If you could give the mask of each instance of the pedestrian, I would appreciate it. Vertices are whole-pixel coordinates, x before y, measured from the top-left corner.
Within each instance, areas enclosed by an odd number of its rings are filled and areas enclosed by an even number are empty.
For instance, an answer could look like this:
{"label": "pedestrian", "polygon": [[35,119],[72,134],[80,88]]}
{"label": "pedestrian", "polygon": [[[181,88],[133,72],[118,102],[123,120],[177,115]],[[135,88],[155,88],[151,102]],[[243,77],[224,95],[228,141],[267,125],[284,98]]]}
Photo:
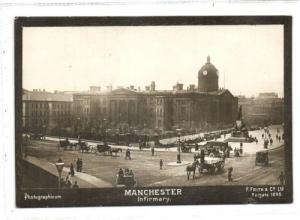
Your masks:
{"label": "pedestrian", "polygon": [[151,153],[153,157],[154,155],[154,151],[155,151],[153,146],[152,148],[151,146]]}
{"label": "pedestrian", "polygon": [[71,172],[69,172],[66,177],[65,181],[67,184],[69,180],[72,184],[72,181]]}
{"label": "pedestrian", "polygon": [[161,158],[160,160],[160,170],[162,170],[163,164],[163,160]]}
{"label": "pedestrian", "polygon": [[122,168],[120,168],[118,173],[118,177],[117,182],[119,184],[123,184],[124,182],[124,173]]}
{"label": "pedestrian", "polygon": [[230,167],[228,169],[228,180],[229,182],[233,181],[232,177],[232,173],[233,169],[234,168]]}
{"label": "pedestrian", "polygon": [[240,154],[244,153],[243,152],[243,144],[244,143],[240,142]]}
{"label": "pedestrian", "polygon": [[264,139],[264,132],[262,135],[262,139]]}
{"label": "pedestrian", "polygon": [[80,158],[78,158],[76,162],[76,171],[79,172],[81,171],[79,171],[80,169]]}
{"label": "pedestrian", "polygon": [[268,140],[264,140],[264,148],[267,149],[268,147]]}
{"label": "pedestrian", "polygon": [[255,136],[255,140],[256,144],[258,144],[258,140]]}
{"label": "pedestrian", "polygon": [[72,188],[79,188],[78,183],[77,185],[77,181],[76,180]]}
{"label": "pedestrian", "polygon": [[80,172],[82,172],[83,162],[82,158],[80,158]]}
{"label": "pedestrian", "polygon": [[128,175],[132,176],[133,178],[134,176],[133,172],[130,168],[130,172],[129,170]]}
{"label": "pedestrian", "polygon": [[280,184],[283,185],[285,184],[285,176],[283,172],[281,172],[281,173],[278,178],[279,178]]}
{"label": "pedestrian", "polygon": [[75,174],[73,163],[71,163],[70,166],[70,171],[72,178]]}
{"label": "pedestrian", "polygon": [[126,151],[125,159],[127,160],[127,159],[131,160],[130,151],[128,148]]}
{"label": "pedestrian", "polygon": [[202,163],[203,164],[205,160],[205,154],[204,149],[201,149],[200,154],[200,163]]}
{"label": "pedestrian", "polygon": [[70,180],[69,179],[66,183],[66,187],[69,188],[71,188],[72,184]]}
{"label": "pedestrian", "polygon": [[270,139],[270,145],[274,144],[273,143],[273,139],[271,137]]}

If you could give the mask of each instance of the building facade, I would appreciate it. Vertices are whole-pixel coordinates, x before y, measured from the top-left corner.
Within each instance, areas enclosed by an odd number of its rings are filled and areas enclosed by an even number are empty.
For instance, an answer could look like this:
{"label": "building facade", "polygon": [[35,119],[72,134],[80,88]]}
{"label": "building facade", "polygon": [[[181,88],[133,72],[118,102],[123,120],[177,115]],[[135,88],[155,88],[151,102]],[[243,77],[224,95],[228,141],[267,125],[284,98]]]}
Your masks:
{"label": "building facade", "polygon": [[238,99],[232,95],[229,90],[220,90],[218,87],[218,71],[210,61],[208,56],[207,62],[198,73],[198,88],[191,84],[185,91],[183,88],[183,84],[177,83],[172,90],[156,90],[155,86],[155,82],[151,82],[150,86],[146,86],[145,90],[136,89],[132,86],[125,88],[111,89],[103,91],[97,90],[97,93],[90,90],[90,92],[74,94],[74,111],[75,117],[85,121],[90,121],[91,126],[97,129],[105,127],[114,128],[126,127],[133,129],[140,129],[147,128],[155,130],[173,130],[179,128],[190,130],[201,128],[209,125],[213,125],[221,127],[226,125],[231,126],[236,120],[238,109]]}
{"label": "building facade", "polygon": [[277,93],[260,93],[257,98],[253,98],[239,97],[239,106],[242,106],[243,119],[246,124],[256,126],[254,125],[263,126],[270,124],[282,124],[284,121],[284,99],[278,97]]}
{"label": "building facade", "polygon": [[67,95],[59,93],[51,93],[44,90],[40,90],[34,89],[33,91],[23,90],[22,114],[23,122],[23,130],[30,132],[44,132],[47,130],[60,127],[61,128],[70,128],[72,124],[73,100],[72,95]]}

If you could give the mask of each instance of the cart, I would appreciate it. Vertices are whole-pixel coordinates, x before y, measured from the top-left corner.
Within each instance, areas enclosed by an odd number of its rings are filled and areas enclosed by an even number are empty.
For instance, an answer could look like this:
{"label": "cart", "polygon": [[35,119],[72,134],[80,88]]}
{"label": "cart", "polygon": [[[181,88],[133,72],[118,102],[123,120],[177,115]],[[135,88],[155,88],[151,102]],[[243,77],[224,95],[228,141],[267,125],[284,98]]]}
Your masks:
{"label": "cart", "polygon": [[219,173],[224,168],[225,164],[225,160],[222,158],[215,157],[211,157],[207,156],[209,157],[205,157],[205,159],[203,163],[201,163],[200,159],[198,159],[199,165],[199,173],[203,173],[214,174]]}

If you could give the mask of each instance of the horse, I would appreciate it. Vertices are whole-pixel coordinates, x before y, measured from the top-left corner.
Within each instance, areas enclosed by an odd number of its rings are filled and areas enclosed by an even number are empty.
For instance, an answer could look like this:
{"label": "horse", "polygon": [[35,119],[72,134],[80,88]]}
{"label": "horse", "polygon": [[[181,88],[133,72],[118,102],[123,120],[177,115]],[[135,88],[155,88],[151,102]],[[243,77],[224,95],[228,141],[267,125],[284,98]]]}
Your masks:
{"label": "horse", "polygon": [[59,146],[63,148],[65,150],[67,150],[67,148],[70,144],[70,143],[67,139],[65,140],[59,140]]}
{"label": "horse", "polygon": [[79,145],[79,150],[81,150],[82,154],[85,150],[85,152],[89,152],[90,148],[86,143],[87,142],[80,142],[76,144]]}
{"label": "horse", "polygon": [[122,152],[122,149],[120,148],[110,148],[109,152],[110,150],[110,155],[112,155],[112,153],[115,153],[115,156],[117,156],[118,152]]}
{"label": "horse", "polygon": [[97,146],[95,145],[89,145],[89,149],[91,153],[97,153]]}
{"label": "horse", "polygon": [[187,180],[189,180],[190,173],[193,172],[193,180],[195,178],[195,174],[196,168],[198,165],[198,160],[194,161],[190,166],[189,164],[186,168],[187,174]]}

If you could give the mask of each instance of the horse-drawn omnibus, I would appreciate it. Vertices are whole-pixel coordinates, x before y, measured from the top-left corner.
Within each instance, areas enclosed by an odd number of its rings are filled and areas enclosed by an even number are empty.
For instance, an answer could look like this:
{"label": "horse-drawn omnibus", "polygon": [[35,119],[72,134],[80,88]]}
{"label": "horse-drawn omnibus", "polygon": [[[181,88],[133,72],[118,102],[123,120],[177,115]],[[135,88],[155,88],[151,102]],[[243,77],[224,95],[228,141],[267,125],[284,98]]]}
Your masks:
{"label": "horse-drawn omnibus", "polygon": [[263,150],[256,152],[256,156],[255,165],[258,166],[256,165],[267,166],[269,163],[269,151],[267,150]]}

